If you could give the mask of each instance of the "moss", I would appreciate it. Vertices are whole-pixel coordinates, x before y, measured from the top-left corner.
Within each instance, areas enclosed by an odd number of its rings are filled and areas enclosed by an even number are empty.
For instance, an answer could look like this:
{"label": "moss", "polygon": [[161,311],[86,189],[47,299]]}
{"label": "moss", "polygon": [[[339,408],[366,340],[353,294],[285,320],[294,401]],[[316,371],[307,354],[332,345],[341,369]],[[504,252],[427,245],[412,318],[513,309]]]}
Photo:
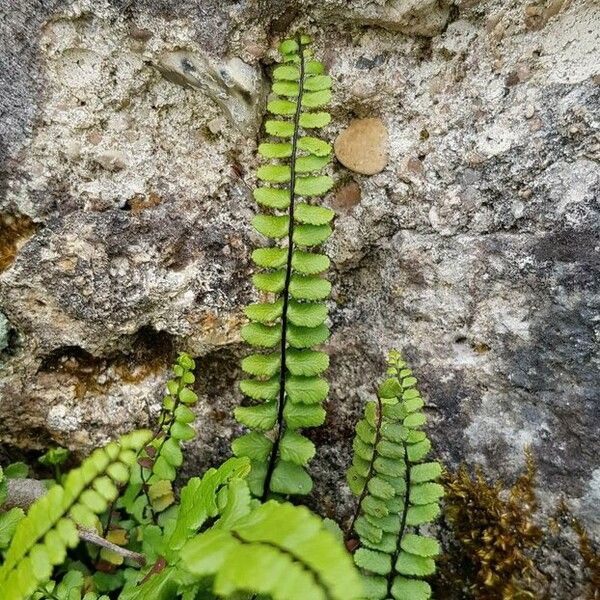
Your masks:
{"label": "moss", "polygon": [[33,235],[36,231],[37,227],[33,221],[28,217],[24,215],[0,214],[0,272],[7,270],[15,260],[18,251],[23,242]]}
{"label": "moss", "polygon": [[451,557],[451,572],[445,576],[455,588],[462,588],[467,596],[489,600],[509,600],[542,598],[536,590],[540,589],[538,572],[532,558],[533,553],[542,541],[542,530],[534,523],[534,515],[538,506],[534,488],[535,484],[536,468],[532,455],[528,451],[526,470],[505,493],[503,482],[489,483],[480,467],[476,467],[472,475],[463,464],[456,473],[447,473],[445,477],[446,497],[446,515],[453,537],[458,541],[457,556]]}

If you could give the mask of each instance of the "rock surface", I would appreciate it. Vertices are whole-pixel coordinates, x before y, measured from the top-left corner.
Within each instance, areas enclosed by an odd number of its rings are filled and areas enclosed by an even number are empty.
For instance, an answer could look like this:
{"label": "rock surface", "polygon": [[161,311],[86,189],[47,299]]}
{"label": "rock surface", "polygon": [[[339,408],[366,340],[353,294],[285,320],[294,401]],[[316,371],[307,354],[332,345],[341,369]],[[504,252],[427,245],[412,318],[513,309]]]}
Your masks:
{"label": "rock surface", "polygon": [[[355,119],[381,117],[389,133],[389,168],[373,176],[351,175],[337,164],[337,186],[324,202],[337,207],[336,230],[327,247],[334,264],[329,415],[326,425],[312,434],[321,451],[312,465],[317,484],[314,505],[329,515],[348,516],[352,502],[342,483],[355,419],[382,372],[384,352],[394,345],[403,350],[417,372],[430,409],[432,436],[439,455],[448,465],[481,462],[492,476],[511,480],[523,465],[523,449],[530,444],[538,460],[540,497],[548,515],[563,496],[597,542],[600,538],[599,390],[600,144],[600,7],[595,0],[516,1],[484,0],[387,2],[330,0],[295,2],[137,1],[16,2],[3,20],[1,119],[1,221],[27,225],[3,229],[0,247],[7,247],[0,274],[0,310],[8,320],[7,347],[0,351],[0,437],[6,449],[35,450],[54,442],[82,452],[156,415],[170,355],[181,348],[199,357],[199,437],[190,450],[189,475],[226,456],[237,428],[230,413],[238,402],[241,308],[252,299],[250,251],[258,239],[248,223],[256,209],[249,192],[254,182],[256,137],[240,129],[224,107],[238,105],[232,95],[217,104],[208,92],[161,71],[161,57],[183,52],[225,67],[240,60],[256,74],[267,73],[281,34],[300,25],[310,32],[336,83],[328,139],[332,140]],[[564,539],[543,558],[554,575],[550,598],[579,597],[583,572],[571,541]],[[258,123],[264,110],[258,98],[247,106]]]}
{"label": "rock surface", "polygon": [[336,138],[334,146],[336,157],[342,165],[355,172],[365,175],[373,175],[379,173],[386,167],[388,160],[388,131],[380,118],[365,118],[353,120]]}

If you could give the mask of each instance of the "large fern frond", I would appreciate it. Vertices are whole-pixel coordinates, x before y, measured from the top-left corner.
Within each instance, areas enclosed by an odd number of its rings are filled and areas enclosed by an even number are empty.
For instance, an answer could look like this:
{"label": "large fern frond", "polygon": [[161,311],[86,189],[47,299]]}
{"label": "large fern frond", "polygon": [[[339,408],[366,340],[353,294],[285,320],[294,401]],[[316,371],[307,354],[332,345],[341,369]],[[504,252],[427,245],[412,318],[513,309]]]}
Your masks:
{"label": "large fern frond", "polygon": [[135,463],[138,453],[151,438],[151,431],[139,430],[121,437],[118,441],[96,450],[84,461],[80,467],[69,472],[62,485],[56,485],[45,495],[32,504],[26,515],[18,524],[0,570],[0,588],[3,600],[21,600],[32,594],[38,586],[50,578],[54,566],[62,563],[65,559],[67,549],[75,547],[79,541],[77,525],[87,528],[94,528],[97,522],[97,515],[103,513],[118,494],[117,486],[128,481],[131,466]]}
{"label": "large fern frond", "polygon": [[367,403],[364,418],[357,424],[354,444],[353,463],[346,476],[352,492],[359,497],[359,505],[352,526],[361,543],[354,555],[355,564],[362,569],[366,598],[376,600],[392,598],[396,600],[427,600],[431,595],[430,586],[423,578],[436,572],[434,558],[439,552],[439,544],[435,539],[419,531],[420,527],[434,520],[440,512],[439,500],[443,494],[443,487],[435,480],[442,474],[439,462],[425,462],[432,445],[421,429],[427,420],[422,410],[424,403],[416,386],[417,380],[396,351],[391,351],[388,362],[388,378],[379,388],[377,400]]}
{"label": "large fern frond", "polygon": [[241,382],[241,390],[252,402],[234,411],[237,420],[253,431],[234,441],[233,449],[236,456],[248,456],[252,461],[252,472],[249,481],[253,494],[264,499],[272,492],[285,495],[310,493],[312,481],[305,468],[315,452],[313,443],[299,432],[301,428],[321,425],[326,417],[322,405],[328,393],[328,384],[321,376],[330,363],[326,354],[311,348],[328,340],[329,330],[325,323],[328,313],[325,301],[332,287],[322,274],[329,266],[329,259],[315,249],[331,235],[332,209],[315,205],[314,198],[326,193],[334,185],[331,177],[319,173],[330,161],[331,145],[314,135],[314,131],[328,124],[331,116],[320,109],[330,101],[331,78],[324,74],[324,64],[312,59],[307,35],[281,43],[282,62],[273,72],[273,97],[266,108],[275,118],[266,121],[265,128],[270,138],[259,146],[259,154],[268,162],[259,168],[257,175],[262,185],[255,190],[254,197],[263,210],[253,221],[254,228],[270,241],[270,246],[254,250],[252,259],[260,271],[253,276],[253,283],[262,296],[261,302],[248,306],[245,313],[251,322],[242,329],[242,336],[251,346],[266,350],[243,359],[242,368],[250,377]]}

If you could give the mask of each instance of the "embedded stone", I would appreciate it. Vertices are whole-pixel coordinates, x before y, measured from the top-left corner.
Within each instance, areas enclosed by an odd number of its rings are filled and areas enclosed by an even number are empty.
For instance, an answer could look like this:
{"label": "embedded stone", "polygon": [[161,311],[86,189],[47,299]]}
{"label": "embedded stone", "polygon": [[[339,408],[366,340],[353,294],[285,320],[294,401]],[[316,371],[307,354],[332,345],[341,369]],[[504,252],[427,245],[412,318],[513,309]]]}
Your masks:
{"label": "embedded stone", "polygon": [[386,166],[388,161],[388,131],[381,119],[377,118],[354,119],[350,124],[337,138],[334,145],[336,157],[347,168],[360,174],[371,175],[381,172]]}

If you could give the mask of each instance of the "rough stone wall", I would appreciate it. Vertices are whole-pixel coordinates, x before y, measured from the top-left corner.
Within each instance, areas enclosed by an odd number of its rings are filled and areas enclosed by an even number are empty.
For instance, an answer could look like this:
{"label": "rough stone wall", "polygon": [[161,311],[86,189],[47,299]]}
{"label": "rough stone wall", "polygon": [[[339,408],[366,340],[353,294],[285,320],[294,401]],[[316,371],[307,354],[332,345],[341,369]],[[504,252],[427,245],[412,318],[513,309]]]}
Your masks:
{"label": "rough stone wall", "polygon": [[[2,16],[0,262],[0,438],[7,448],[37,449],[54,441],[81,451],[144,422],[157,410],[169,356],[178,348],[200,357],[200,435],[191,452],[190,474],[225,455],[236,429],[230,410],[241,400],[235,384],[239,374],[241,307],[251,299],[249,251],[258,240],[248,224],[255,209],[251,196],[258,128],[264,109],[264,86],[277,41],[290,28],[305,27],[336,81],[331,140],[355,117],[381,117],[389,132],[389,166],[380,174],[364,177],[335,164],[338,186],[325,201],[339,212],[328,250],[334,264],[329,415],[327,424],[313,435],[321,450],[314,466],[319,507],[337,517],[348,514],[349,498],[341,488],[355,419],[382,371],[384,354],[392,345],[401,348],[412,362],[430,406],[432,435],[442,461],[482,463],[490,474],[510,480],[523,465],[523,449],[530,444],[539,463],[540,498],[548,514],[563,496],[597,541],[600,536],[599,386],[600,146],[600,5],[594,0],[443,0],[178,2],[18,1]],[[545,559],[556,573],[551,598],[573,597],[581,580],[568,539]]]}

